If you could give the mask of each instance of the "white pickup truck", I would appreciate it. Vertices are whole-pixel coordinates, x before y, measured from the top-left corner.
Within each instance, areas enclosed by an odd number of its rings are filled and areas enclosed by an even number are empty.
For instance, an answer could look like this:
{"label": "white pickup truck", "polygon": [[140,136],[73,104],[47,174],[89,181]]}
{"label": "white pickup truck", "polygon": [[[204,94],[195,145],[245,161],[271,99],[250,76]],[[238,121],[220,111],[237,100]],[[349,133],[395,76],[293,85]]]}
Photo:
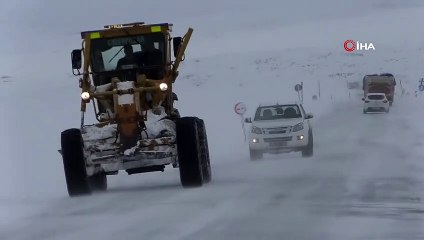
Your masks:
{"label": "white pickup truck", "polygon": [[313,155],[313,134],[310,119],[314,116],[311,114],[306,114],[302,104],[296,103],[290,104],[261,105],[257,107],[253,120],[250,118],[246,118],[244,122],[251,123],[251,128],[249,140],[250,160],[262,159],[263,153],[272,153],[276,154],[281,153],[297,151],[301,151],[303,157],[309,157]]}

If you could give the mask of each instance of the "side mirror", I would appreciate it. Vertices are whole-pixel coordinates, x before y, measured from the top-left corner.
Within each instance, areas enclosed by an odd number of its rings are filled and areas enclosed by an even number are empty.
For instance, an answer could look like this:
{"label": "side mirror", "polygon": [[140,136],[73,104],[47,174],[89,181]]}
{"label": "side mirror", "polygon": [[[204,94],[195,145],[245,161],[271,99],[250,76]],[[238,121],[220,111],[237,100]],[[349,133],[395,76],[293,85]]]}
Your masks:
{"label": "side mirror", "polygon": [[173,40],[173,45],[174,57],[176,57],[178,53],[178,51],[182,41],[182,37],[174,37]]}
{"label": "side mirror", "polygon": [[245,123],[251,123],[252,122],[250,116],[249,118],[245,118]]}
{"label": "side mirror", "polygon": [[309,119],[313,118],[313,114],[306,114],[305,119]]}
{"label": "side mirror", "polygon": [[174,101],[178,101],[178,97],[176,93],[172,92],[172,100]]}
{"label": "side mirror", "polygon": [[362,101],[366,100],[364,99],[366,98],[362,98]]}
{"label": "side mirror", "polygon": [[82,50],[80,49],[74,49],[71,54],[72,67],[73,71],[75,69],[81,69],[82,65]]}

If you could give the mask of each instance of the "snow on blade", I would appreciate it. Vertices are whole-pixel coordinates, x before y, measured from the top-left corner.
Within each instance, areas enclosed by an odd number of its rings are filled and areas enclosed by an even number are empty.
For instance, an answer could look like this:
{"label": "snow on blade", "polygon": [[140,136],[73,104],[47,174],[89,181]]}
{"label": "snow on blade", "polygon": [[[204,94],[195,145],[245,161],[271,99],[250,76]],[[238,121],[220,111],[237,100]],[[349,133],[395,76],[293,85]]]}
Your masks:
{"label": "snow on blade", "polygon": [[116,124],[111,124],[100,127],[99,127],[95,125],[87,126],[83,128],[83,133],[82,133],[84,141],[89,141],[94,140],[111,138],[116,136],[117,126]]}

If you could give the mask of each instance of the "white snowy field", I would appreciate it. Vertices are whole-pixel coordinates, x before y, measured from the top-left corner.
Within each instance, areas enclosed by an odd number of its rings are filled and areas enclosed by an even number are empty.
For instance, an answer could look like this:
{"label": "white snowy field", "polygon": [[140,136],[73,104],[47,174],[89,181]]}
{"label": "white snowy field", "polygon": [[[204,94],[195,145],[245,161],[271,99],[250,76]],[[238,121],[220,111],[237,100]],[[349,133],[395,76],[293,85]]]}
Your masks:
{"label": "white snowy field", "polygon": [[[1,164],[5,170],[0,176],[0,239],[114,239],[118,237],[129,239],[147,238],[154,239],[418,239],[424,238],[423,223],[423,144],[424,130],[421,126],[423,96],[412,96],[422,75],[424,36],[421,29],[423,5],[420,1],[338,1],[334,0],[282,2],[278,1],[245,1],[241,2],[219,1],[203,3],[193,0],[166,2],[165,15],[157,15],[158,1],[128,1],[75,1],[71,4],[47,1],[23,1],[5,4],[0,11],[0,32],[4,38],[0,47],[0,138]],[[168,168],[164,173],[151,173],[129,176],[124,173],[109,178],[110,192],[76,199],[67,198],[62,162],[57,150],[60,146],[60,132],[67,128],[78,127],[80,117],[78,79],[70,74],[70,50],[80,47],[79,31],[100,28],[106,24],[136,21],[174,22],[176,34],[182,35],[189,26],[195,30],[175,87],[180,100],[177,105],[183,115],[195,115],[204,119],[207,127],[212,161],[213,181],[202,189],[181,189],[177,169]],[[298,154],[270,156],[260,162],[250,162],[239,118],[233,111],[234,104],[243,100],[248,106],[250,115],[259,102],[297,100],[294,84],[304,83],[305,110],[314,113],[315,157],[303,160]],[[362,115],[360,90],[347,90],[347,81],[361,81],[364,74],[392,72],[410,95],[401,97],[399,84],[394,106],[389,114]],[[374,43],[376,51],[347,54],[343,48],[343,42],[348,39]],[[318,84],[322,85],[320,100],[313,101],[312,96],[318,94]],[[91,108],[87,115],[93,119]]]}

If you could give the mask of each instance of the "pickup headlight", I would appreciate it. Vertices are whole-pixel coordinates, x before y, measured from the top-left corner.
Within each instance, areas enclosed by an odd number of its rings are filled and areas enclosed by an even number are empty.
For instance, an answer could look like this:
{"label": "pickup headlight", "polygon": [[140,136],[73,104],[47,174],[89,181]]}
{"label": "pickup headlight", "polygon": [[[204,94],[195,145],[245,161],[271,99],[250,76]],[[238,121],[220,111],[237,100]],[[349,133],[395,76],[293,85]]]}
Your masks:
{"label": "pickup headlight", "polygon": [[299,123],[294,126],[293,125],[293,129],[292,132],[296,132],[304,129],[304,124],[303,123]]}
{"label": "pickup headlight", "polygon": [[258,134],[262,134],[262,132],[260,128],[255,126],[252,126],[251,131],[253,133]]}

